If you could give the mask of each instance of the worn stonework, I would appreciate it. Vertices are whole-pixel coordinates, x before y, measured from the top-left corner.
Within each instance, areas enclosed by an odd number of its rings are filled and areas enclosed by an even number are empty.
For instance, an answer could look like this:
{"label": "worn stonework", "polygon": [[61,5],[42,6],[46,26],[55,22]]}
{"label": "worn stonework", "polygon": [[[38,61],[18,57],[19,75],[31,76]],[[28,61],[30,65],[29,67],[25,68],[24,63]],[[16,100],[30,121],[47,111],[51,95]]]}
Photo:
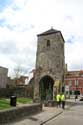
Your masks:
{"label": "worn stonework", "polygon": [[12,123],[20,120],[22,120],[25,116],[25,118],[29,116],[29,117],[34,114],[40,113],[42,110],[42,104],[38,103],[36,104],[32,104],[28,105],[30,104],[26,105],[28,104],[20,106],[12,107],[9,109],[4,110],[0,111],[0,125],[9,125],[7,124],[11,125],[14,124]]}
{"label": "worn stonework", "polygon": [[61,32],[53,29],[51,29],[43,33],[38,35],[37,47],[36,64],[35,82],[34,87],[34,100],[41,100],[40,97],[40,90],[39,92],[40,83],[41,79],[45,77],[46,76],[47,76],[53,80],[53,85],[57,79],[58,81],[59,79],[60,83],[59,90],[57,91],[61,91],[63,85],[62,85],[64,81],[64,40],[62,35]]}

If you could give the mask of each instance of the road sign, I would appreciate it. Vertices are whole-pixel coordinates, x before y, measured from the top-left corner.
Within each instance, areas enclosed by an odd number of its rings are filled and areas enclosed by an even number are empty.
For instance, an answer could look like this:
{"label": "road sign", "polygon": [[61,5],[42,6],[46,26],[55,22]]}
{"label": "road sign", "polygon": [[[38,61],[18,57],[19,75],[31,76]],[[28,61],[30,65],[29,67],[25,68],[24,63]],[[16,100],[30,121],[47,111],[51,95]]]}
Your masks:
{"label": "road sign", "polygon": [[69,85],[65,85],[65,91],[69,91]]}

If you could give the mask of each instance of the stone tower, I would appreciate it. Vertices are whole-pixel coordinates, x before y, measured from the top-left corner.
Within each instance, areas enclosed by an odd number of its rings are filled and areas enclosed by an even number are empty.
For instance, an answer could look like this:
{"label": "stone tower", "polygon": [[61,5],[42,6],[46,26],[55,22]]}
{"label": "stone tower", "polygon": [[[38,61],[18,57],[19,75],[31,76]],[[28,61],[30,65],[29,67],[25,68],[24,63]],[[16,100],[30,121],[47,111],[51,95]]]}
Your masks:
{"label": "stone tower", "polygon": [[[37,46],[36,63],[36,71],[35,75],[34,92],[34,99],[37,103],[37,101],[46,100],[53,100],[53,97],[54,91],[58,91],[62,91],[62,89],[64,85],[64,40],[62,35],[60,31],[55,30],[51,28],[51,29],[36,36],[38,37]],[[55,90],[54,89],[55,86]]]}

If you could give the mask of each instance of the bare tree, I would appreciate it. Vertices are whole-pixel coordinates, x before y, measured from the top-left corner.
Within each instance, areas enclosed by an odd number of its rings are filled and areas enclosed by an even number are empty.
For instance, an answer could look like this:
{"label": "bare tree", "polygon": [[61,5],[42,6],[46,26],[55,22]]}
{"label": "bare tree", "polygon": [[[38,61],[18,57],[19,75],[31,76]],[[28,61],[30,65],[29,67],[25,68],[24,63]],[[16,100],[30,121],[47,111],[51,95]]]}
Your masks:
{"label": "bare tree", "polygon": [[24,74],[27,73],[27,67],[26,69],[22,66],[21,65],[17,65],[14,69],[15,80],[15,84],[18,84],[18,81],[21,77],[22,76],[26,75]]}
{"label": "bare tree", "polygon": [[16,66],[18,67],[14,68],[15,78],[20,78],[20,77],[23,72],[23,70],[21,66]]}
{"label": "bare tree", "polygon": [[17,65],[14,69],[14,72],[15,78],[21,78],[19,77],[28,73],[28,69],[25,67],[21,65]]}

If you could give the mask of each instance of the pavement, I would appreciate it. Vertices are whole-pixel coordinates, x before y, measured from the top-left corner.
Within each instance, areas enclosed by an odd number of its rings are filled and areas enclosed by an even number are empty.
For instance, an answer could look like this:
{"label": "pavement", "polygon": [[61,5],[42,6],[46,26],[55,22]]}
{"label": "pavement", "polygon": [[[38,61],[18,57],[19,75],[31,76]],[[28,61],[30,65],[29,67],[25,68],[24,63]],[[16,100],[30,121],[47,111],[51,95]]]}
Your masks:
{"label": "pavement", "polygon": [[[56,117],[62,113],[63,113],[64,110],[62,108],[50,107],[44,107],[43,105],[43,111],[39,113],[25,118],[20,121],[10,124],[13,125],[42,125],[48,121],[51,120]],[[65,107],[65,110],[69,108],[69,107],[67,104]]]}
{"label": "pavement", "polygon": [[68,105],[66,102],[65,109],[63,110],[62,108],[52,107],[44,107],[43,105],[43,109],[42,112],[38,113],[39,114],[32,115],[21,120],[22,121],[17,121],[17,122],[10,124],[13,125],[42,125],[48,121],[51,120],[56,117],[62,113],[66,110],[67,110],[71,107],[69,106],[74,106],[69,104],[73,104],[71,103],[75,104],[80,100],[78,99],[77,98],[76,102],[74,98],[70,99],[67,99],[66,101],[68,101]]}

